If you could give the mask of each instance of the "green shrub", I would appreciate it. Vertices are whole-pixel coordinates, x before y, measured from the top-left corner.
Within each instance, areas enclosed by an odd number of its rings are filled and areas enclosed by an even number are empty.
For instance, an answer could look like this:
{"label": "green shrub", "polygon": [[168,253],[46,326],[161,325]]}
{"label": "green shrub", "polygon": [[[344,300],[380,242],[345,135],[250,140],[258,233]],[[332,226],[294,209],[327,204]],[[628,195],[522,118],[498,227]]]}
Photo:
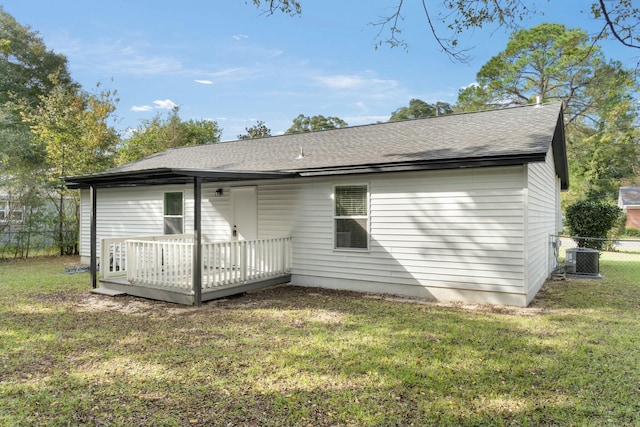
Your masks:
{"label": "green shrub", "polygon": [[[566,208],[566,218],[570,233],[573,236],[588,238],[602,239],[606,239],[610,230],[614,227],[623,213],[622,209],[607,202],[591,199],[579,200]],[[603,240],[597,240],[576,238],[574,239],[579,247],[586,247],[601,250],[606,242]]]}
{"label": "green shrub", "polygon": [[625,228],[625,235],[631,237],[640,237],[640,230],[635,228]]}

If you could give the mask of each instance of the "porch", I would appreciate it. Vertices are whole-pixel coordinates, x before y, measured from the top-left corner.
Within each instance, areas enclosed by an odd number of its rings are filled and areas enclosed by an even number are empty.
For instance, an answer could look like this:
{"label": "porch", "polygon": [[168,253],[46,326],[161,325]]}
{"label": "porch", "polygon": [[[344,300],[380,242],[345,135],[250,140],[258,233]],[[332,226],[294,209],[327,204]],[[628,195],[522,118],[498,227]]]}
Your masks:
{"label": "porch", "polygon": [[[108,290],[122,292],[130,295],[190,305],[290,281],[291,253],[291,237],[284,237],[250,240],[211,242],[203,241],[199,247],[194,242],[194,234],[108,238],[101,239],[100,270],[100,288]],[[200,263],[199,275],[197,267]]]}

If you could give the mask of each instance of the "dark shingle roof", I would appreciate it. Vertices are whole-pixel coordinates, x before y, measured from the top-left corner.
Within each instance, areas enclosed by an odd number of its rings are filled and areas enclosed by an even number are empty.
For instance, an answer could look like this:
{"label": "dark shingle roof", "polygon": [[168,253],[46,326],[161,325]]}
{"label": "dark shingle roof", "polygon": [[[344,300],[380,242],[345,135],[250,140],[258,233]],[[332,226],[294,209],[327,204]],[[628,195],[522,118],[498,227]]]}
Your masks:
{"label": "dark shingle roof", "polygon": [[[431,118],[360,126],[317,132],[286,135],[267,138],[170,149],[102,173],[84,177],[68,178],[68,182],[88,182],[94,177],[119,176],[123,178],[127,175],[156,170],[177,170],[260,173],[268,172],[304,174],[335,169],[354,170],[359,168],[406,165],[421,165],[454,163],[471,163],[493,159],[521,159],[523,163],[543,160],[553,140],[558,138],[558,124],[562,128],[560,103],[528,106],[482,112],[451,115]],[[562,153],[564,157],[564,136],[560,130]]]}

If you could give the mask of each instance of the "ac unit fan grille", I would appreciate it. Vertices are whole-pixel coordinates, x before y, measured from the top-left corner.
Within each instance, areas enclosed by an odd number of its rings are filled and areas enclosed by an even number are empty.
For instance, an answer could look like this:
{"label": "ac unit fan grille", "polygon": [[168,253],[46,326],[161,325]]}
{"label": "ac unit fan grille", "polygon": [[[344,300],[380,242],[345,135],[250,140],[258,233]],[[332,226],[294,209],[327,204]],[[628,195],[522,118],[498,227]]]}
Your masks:
{"label": "ac unit fan grille", "polygon": [[576,274],[595,275],[599,274],[599,253],[596,251],[592,252],[578,251],[576,253]]}

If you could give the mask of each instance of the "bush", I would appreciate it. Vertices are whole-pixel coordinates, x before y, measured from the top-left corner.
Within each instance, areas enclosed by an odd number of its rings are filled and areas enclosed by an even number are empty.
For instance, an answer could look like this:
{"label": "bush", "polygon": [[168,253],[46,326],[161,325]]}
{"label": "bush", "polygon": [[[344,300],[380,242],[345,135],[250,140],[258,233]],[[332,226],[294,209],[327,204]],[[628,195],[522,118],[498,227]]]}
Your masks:
{"label": "bush", "polygon": [[609,231],[614,227],[619,219],[624,213],[619,207],[603,201],[591,199],[577,201],[566,208],[566,218],[571,236],[590,238],[592,239],[586,239],[574,238],[578,246],[601,250],[605,243],[605,240],[591,240],[594,239],[606,239]]}
{"label": "bush", "polygon": [[635,228],[625,228],[625,235],[631,237],[640,237],[640,230]]}

